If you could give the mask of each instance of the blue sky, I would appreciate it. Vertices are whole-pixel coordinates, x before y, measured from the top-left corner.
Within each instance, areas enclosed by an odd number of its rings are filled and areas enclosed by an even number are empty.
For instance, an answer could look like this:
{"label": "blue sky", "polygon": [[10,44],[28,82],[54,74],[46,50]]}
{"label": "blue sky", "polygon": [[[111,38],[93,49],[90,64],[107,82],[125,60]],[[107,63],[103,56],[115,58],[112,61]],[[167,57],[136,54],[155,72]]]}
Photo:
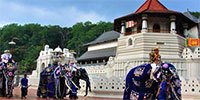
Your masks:
{"label": "blue sky", "polygon": [[[80,22],[91,21],[95,23],[101,21],[109,21],[113,22],[114,19],[118,17],[123,16],[134,12],[147,0],[0,0],[0,27],[1,27],[7,24],[14,23],[23,24],[34,23],[38,23],[44,25],[59,25],[63,27],[69,27],[75,24],[75,23]],[[191,11],[199,11],[200,13],[200,0],[158,0],[163,4],[169,9],[181,12],[185,12],[188,8]]]}

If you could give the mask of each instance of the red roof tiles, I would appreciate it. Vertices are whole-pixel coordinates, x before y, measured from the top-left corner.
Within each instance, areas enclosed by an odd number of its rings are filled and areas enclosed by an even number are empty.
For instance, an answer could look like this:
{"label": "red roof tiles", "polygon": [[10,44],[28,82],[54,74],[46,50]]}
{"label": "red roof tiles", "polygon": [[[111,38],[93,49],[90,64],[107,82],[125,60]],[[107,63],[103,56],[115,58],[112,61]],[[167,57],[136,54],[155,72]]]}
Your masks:
{"label": "red roof tiles", "polygon": [[146,0],[146,2],[138,9],[137,10],[135,13],[148,12],[170,12],[168,9],[157,0]]}

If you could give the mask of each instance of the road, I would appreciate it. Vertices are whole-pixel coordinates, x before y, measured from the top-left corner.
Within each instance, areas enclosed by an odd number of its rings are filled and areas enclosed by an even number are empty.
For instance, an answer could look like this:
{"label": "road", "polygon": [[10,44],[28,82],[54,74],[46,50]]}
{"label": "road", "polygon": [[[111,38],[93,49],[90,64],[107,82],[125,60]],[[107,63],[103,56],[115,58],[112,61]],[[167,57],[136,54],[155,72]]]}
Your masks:
{"label": "road", "polygon": [[[13,92],[13,97],[12,98],[0,97],[0,100],[22,100],[20,96],[21,95],[21,91],[19,87],[15,87],[14,91]],[[25,100],[47,100],[43,98],[39,98],[36,96],[36,92],[37,90],[33,88],[29,88],[28,93],[27,99]],[[79,97],[79,99],[77,100],[122,100],[120,99],[106,98],[94,97]],[[63,99],[65,100],[70,100],[70,99],[66,97],[66,98]]]}

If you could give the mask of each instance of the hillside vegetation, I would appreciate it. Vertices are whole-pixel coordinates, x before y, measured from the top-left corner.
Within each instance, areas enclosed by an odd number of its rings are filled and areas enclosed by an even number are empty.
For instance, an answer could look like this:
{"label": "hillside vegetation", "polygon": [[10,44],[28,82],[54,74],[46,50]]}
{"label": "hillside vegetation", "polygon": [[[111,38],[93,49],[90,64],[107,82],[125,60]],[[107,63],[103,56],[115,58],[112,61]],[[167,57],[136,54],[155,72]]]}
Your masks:
{"label": "hillside vegetation", "polygon": [[[39,24],[24,24],[26,25],[10,24],[5,26],[0,29],[0,54],[2,54],[4,50],[9,49],[13,51],[13,57],[18,64],[18,68],[20,69],[20,72],[30,72],[34,69],[36,68],[36,60],[39,55],[39,52],[45,47],[43,46],[47,44],[52,48],[57,48],[55,47],[59,46],[62,48],[67,48],[76,52],[76,57],[78,57],[85,52],[87,48],[82,45],[93,40],[103,33],[103,32],[113,30],[113,23],[108,22],[104,22],[92,23],[88,21],[83,23],[84,22],[77,23],[71,27],[61,27],[57,25],[52,26],[52,25],[47,26],[43,26]],[[12,40],[17,43],[15,44],[17,45],[11,45],[7,44]]]}

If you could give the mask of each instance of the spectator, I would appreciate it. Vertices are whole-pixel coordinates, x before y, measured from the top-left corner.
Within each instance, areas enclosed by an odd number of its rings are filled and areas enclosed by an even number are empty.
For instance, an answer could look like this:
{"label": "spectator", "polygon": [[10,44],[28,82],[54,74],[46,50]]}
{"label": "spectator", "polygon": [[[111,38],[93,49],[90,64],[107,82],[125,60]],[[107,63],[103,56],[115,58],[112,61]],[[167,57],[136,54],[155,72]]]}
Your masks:
{"label": "spectator", "polygon": [[26,96],[28,91],[28,83],[27,74],[24,74],[24,78],[21,79],[21,96],[22,100],[24,97],[26,100]]}

